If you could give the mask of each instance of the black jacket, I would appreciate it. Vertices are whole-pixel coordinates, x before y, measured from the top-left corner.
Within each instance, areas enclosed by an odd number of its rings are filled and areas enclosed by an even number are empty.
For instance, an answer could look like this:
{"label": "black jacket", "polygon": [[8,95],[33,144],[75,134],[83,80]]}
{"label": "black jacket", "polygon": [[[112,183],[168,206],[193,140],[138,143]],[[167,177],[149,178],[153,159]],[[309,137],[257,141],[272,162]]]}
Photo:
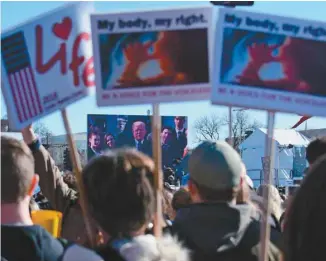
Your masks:
{"label": "black jacket", "polygon": [[[260,237],[260,224],[257,220],[256,214],[252,206],[246,204],[240,205],[233,205],[226,203],[204,203],[190,205],[188,208],[180,209],[174,222],[172,228],[173,234],[177,234],[179,238],[188,247],[193,251],[192,260],[215,260],[224,261],[228,260],[237,261],[254,261],[258,260],[258,256]],[[272,244],[269,245],[269,260],[273,261],[279,258],[281,243],[280,233],[272,229],[271,234]]]}
{"label": "black jacket", "polygon": [[89,147],[87,149],[87,159],[89,160],[96,156],[95,152]]}
{"label": "black jacket", "polygon": [[[141,145],[140,146],[138,150],[151,157],[152,157],[152,143],[149,141],[145,139]],[[131,147],[136,147],[136,143],[135,140],[131,140],[131,141],[128,142],[130,143],[125,145]]]}
{"label": "black jacket", "polygon": [[186,147],[188,142],[186,132],[187,129],[185,127],[184,129],[181,133],[179,137],[179,139],[175,129],[172,130],[172,142],[173,146],[176,150],[177,155],[175,156],[178,158],[183,158],[184,150]]}
{"label": "black jacket", "polygon": [[2,259],[10,261],[84,261],[89,260],[98,261],[103,260],[97,255],[95,253],[73,243],[62,239],[56,239],[43,228],[37,225],[23,226],[5,225],[1,225],[1,255]]}
{"label": "black jacket", "polygon": [[131,135],[128,136],[126,133],[126,131],[124,131],[116,135],[116,139],[115,137],[116,143],[116,147],[119,148],[123,147],[129,144],[130,144],[130,143],[132,139]]}
{"label": "black jacket", "polygon": [[58,253],[62,253],[64,250],[64,248],[60,242],[52,237],[50,234],[41,227],[36,225],[32,226],[8,226],[2,225],[1,228],[2,235],[1,246],[1,255],[9,261],[13,260],[18,261],[28,260],[43,261],[54,261],[59,260],[57,257]]}

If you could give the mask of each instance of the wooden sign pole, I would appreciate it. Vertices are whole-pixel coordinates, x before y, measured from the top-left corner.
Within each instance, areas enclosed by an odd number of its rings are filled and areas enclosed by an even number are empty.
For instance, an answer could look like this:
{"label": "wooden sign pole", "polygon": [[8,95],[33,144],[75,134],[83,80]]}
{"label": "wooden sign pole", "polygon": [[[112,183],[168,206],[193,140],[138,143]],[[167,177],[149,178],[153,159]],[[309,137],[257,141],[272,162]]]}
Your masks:
{"label": "wooden sign pole", "polygon": [[152,132],[153,138],[152,140],[153,156],[155,164],[154,177],[154,189],[157,209],[155,214],[153,223],[154,227],[154,233],[155,237],[161,237],[162,233],[162,199],[163,181],[161,165],[162,165],[162,161],[161,154],[162,156],[161,147],[161,119],[159,109],[159,104],[153,104],[152,127]]}
{"label": "wooden sign pole", "polygon": [[[263,203],[264,207],[263,211],[260,234],[261,249],[259,259],[259,261],[268,261],[268,248],[270,237],[270,226],[268,222],[268,219],[271,214],[270,203],[270,191],[268,186],[265,186],[263,193]],[[268,127],[267,134],[265,142],[265,158],[267,158],[267,165],[264,171],[264,184],[272,184],[272,176],[273,176],[272,172],[274,164],[274,160],[275,144],[273,137],[274,135],[274,131],[275,113],[268,111]]]}
{"label": "wooden sign pole", "polygon": [[70,150],[70,155],[73,166],[73,169],[76,176],[77,181],[77,185],[79,193],[79,201],[83,215],[86,228],[86,230],[91,247],[95,247],[94,235],[93,235],[91,223],[87,205],[86,200],[84,186],[81,173],[82,171],[79,155],[73,138],[69,121],[67,115],[66,109],[62,109],[61,112],[64,124],[65,130],[66,130],[68,143]]}
{"label": "wooden sign pole", "polygon": [[229,116],[228,114],[229,120],[229,126],[228,124],[229,130],[229,144],[233,147],[232,131],[232,107],[230,106],[229,105],[228,110]]}

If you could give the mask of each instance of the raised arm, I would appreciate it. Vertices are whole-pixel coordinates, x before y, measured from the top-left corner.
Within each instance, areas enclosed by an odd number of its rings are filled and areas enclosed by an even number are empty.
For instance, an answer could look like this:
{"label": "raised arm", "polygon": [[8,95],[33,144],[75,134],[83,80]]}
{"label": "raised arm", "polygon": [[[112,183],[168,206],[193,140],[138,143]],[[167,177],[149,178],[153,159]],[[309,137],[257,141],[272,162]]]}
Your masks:
{"label": "raised arm", "polygon": [[41,190],[43,194],[49,201],[52,207],[56,210],[64,213],[66,209],[73,201],[77,200],[77,192],[69,188],[67,184],[65,183],[58,167],[56,166],[54,161],[49,153],[42,145],[40,141],[35,134],[31,126],[30,126],[22,130],[23,139],[25,143],[29,146],[33,153],[35,162],[35,173],[39,175],[40,179],[40,184]]}

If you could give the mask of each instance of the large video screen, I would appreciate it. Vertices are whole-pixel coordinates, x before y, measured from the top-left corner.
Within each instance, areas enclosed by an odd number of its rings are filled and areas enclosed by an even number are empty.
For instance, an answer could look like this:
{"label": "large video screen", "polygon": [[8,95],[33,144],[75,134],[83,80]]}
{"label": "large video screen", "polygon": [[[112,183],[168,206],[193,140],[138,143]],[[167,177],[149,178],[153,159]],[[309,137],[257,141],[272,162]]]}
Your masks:
{"label": "large video screen", "polygon": [[[96,155],[102,154],[105,150],[124,147],[133,147],[142,152],[152,157],[152,141],[151,120],[151,116],[127,115],[97,115],[91,114],[87,116],[88,142],[88,150],[87,154],[89,160]],[[188,121],[186,116],[162,116],[161,142],[162,146],[162,167],[172,167],[175,161],[183,158],[187,144],[187,136],[188,128],[187,123]]]}

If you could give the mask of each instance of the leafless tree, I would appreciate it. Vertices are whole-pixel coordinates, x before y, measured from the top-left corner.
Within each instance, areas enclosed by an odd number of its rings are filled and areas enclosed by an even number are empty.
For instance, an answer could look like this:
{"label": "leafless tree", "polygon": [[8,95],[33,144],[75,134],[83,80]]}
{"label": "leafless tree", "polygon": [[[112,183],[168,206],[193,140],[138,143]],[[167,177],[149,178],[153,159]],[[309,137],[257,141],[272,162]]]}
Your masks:
{"label": "leafless tree", "polygon": [[[240,110],[235,112],[232,114],[232,139],[233,147],[237,149],[238,149],[239,145],[257,128],[260,128],[264,126],[259,122],[257,120],[251,121],[250,120],[249,114],[245,111],[244,110]],[[225,115],[224,120],[224,124],[227,125],[229,124],[229,117]]]}
{"label": "leafless tree", "polygon": [[213,114],[209,116],[203,116],[197,119],[195,122],[193,126],[196,134],[196,142],[199,142],[207,140],[212,140],[214,141],[219,139],[220,135],[220,130],[223,125],[223,121],[221,118],[214,114]]}
{"label": "leafless tree", "polygon": [[41,122],[37,122],[33,127],[35,132],[41,139],[43,144],[48,146],[52,143],[51,142],[53,134],[50,130],[45,124]]}

